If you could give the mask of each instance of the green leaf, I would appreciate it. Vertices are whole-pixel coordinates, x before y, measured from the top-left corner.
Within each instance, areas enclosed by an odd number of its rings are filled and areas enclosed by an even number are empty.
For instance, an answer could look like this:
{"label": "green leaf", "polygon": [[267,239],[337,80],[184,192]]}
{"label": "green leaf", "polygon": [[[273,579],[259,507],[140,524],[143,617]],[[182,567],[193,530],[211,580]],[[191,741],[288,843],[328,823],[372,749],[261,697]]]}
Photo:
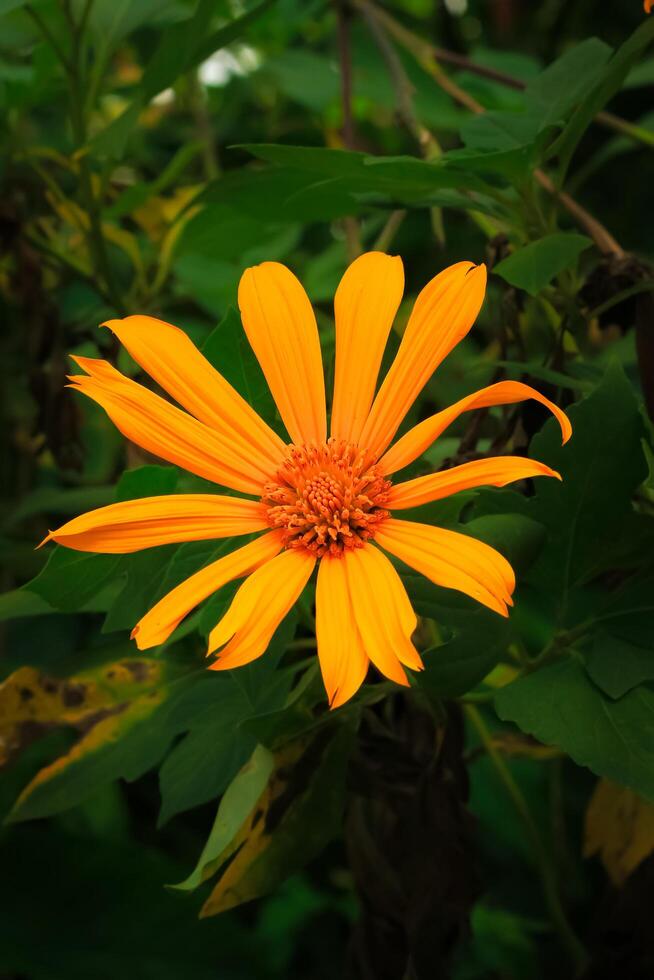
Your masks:
{"label": "green leaf", "polygon": [[[605,597],[595,619],[614,635],[636,645],[647,647],[654,647],[654,580],[651,575],[636,577],[616,592]],[[646,558],[651,558],[651,540],[647,540]],[[638,531],[643,537],[643,529],[639,524]]]}
{"label": "green leaf", "polygon": [[461,137],[467,148],[484,152],[496,151],[531,150],[540,129],[542,114],[534,109],[529,112],[488,111],[468,119],[461,127]]}
{"label": "green leaf", "polygon": [[103,784],[121,778],[133,781],[158,764],[167,753],[175,737],[191,730],[198,718],[206,717],[206,713],[219,703],[224,686],[230,684],[230,680],[203,669],[181,677],[174,665],[164,664],[162,670],[166,672],[156,683],[139,695],[116,706],[113,711],[96,713],[95,723],[67,753],[41,771],[22,793],[12,812],[12,820],[34,819],[67,810],[87,798]]}
{"label": "green leaf", "polygon": [[114,499],[115,488],[110,486],[61,488],[53,487],[39,487],[24,497],[19,504],[10,514],[5,526],[10,527],[33,515],[46,512],[55,514],[76,515],[81,512],[110,504]]}
{"label": "green leaf", "polygon": [[525,99],[529,106],[541,114],[541,129],[563,120],[574,106],[580,103],[595,84],[599,75],[611,56],[612,50],[609,46],[597,38],[589,38],[569,49],[528,84],[525,91]]}
{"label": "green leaf", "polygon": [[546,527],[546,540],[540,555],[526,573],[526,580],[539,588],[550,604],[558,604],[562,620],[566,619],[571,592],[606,568],[623,547],[622,534],[633,518],[631,498],[645,476],[646,467],[641,444],[643,424],[633,388],[618,364],[612,363],[601,382],[591,394],[566,410],[574,430],[569,442],[562,447],[559,426],[551,418],[531,441],[530,456],[549,465],[561,474],[562,481],[536,479],[533,498],[525,498],[513,491],[480,491],[478,499],[483,513],[505,513],[507,508],[529,517]]}
{"label": "green leaf", "polygon": [[38,616],[57,612],[47,602],[38,595],[23,588],[7,592],[0,595],[0,622],[18,618]]}
{"label": "green leaf", "polygon": [[209,26],[215,13],[215,0],[199,0],[193,15],[181,23],[172,25],[161,34],[158,44],[148,61],[132,102],[123,113],[92,139],[91,145],[96,153],[118,159],[123,155],[129,137],[141,112],[152,98],[175,82],[177,78],[207,59],[211,54],[238,38],[248,26],[274,4],[275,0],[264,0],[255,7],[216,31],[210,31]]}
{"label": "green leaf", "polygon": [[595,87],[579,105],[561,134],[551,147],[551,155],[558,158],[561,175],[566,173],[572,156],[579,142],[595,116],[620,89],[631,69],[654,38],[654,21],[648,17],[621,46],[615,53],[602,72]]}
{"label": "green leaf", "polygon": [[[142,657],[106,665],[64,680],[45,678],[33,684],[34,696],[25,703],[20,699],[12,711],[4,711],[3,724],[22,717],[18,712],[37,708],[50,714],[35,716],[35,722],[78,726],[82,735],[64,755],[40,770],[20,795],[11,813],[11,820],[32,819],[64,811],[85,799],[103,784],[118,778],[135,779],[159,760],[178,730],[187,724],[187,717],[178,709],[189,687],[195,684],[198,676],[174,679],[178,672],[173,666]],[[10,683],[10,678],[3,687],[3,695]],[[23,668],[34,674],[33,668]]]}
{"label": "green leaf", "polygon": [[102,609],[104,604],[99,599],[100,593],[116,579],[116,574],[120,566],[121,555],[98,555],[78,552],[57,545],[52,552],[45,566],[37,576],[22,588],[37,595],[55,609],[67,612],[89,609],[92,601],[95,609]]}
{"label": "green leaf", "polygon": [[271,752],[262,746],[257,746],[251,758],[230,784],[221,800],[211,831],[195,869],[187,879],[173,887],[182,891],[194,890],[217,870],[217,861],[233,840],[255,806],[259,798],[264,791],[274,767],[274,758]]}
{"label": "green leaf", "polygon": [[246,215],[225,204],[211,204],[206,206],[187,222],[175,248],[175,256],[190,255],[194,257],[200,256],[212,262],[225,262],[237,264],[233,276],[235,282],[238,277],[238,272],[243,266],[265,260],[281,260],[297,242],[297,229],[287,223],[268,223],[261,213],[257,216]]}
{"label": "green leaf", "polygon": [[202,909],[201,917],[217,914],[270,892],[282,881],[300,869],[320,852],[341,829],[347,763],[354,733],[346,726],[341,726],[336,733],[321,732],[295,760],[282,761],[271,778],[267,789],[238,838],[239,847]]}
{"label": "green leaf", "polygon": [[174,543],[159,547],[149,548],[136,553],[123,556],[119,566],[115,571],[116,577],[125,583],[108,610],[102,632],[107,633],[120,630],[132,630],[138,621],[159,597],[159,585],[178,548]]}
{"label": "green leaf", "polygon": [[253,738],[239,731],[239,725],[250,713],[249,704],[233,679],[228,677],[216,693],[216,697],[195,716],[192,729],[168,756],[161,767],[159,777],[162,802],[158,825],[161,826],[178,813],[218,797],[226,788],[253,751],[256,743]]}
{"label": "green leaf", "polygon": [[176,467],[154,464],[149,464],[130,470],[125,471],[118,482],[115,493],[117,501],[122,501],[138,499],[142,497],[163,495],[175,492],[179,476],[179,472]]}
{"label": "green leaf", "polygon": [[483,190],[487,186],[473,174],[465,174],[458,168],[449,168],[444,157],[432,162],[428,162],[410,156],[374,156],[359,152],[326,148],[270,144],[245,144],[240,147],[261,159],[279,166],[316,174],[328,179],[339,178],[343,180],[343,186],[369,194],[378,193],[405,197],[409,200],[445,188],[457,189],[466,188]]}
{"label": "green leaf", "polygon": [[289,691],[292,676],[289,671],[276,670],[277,665],[295,631],[297,617],[289,616],[279,627],[264,655],[252,664],[227,673],[222,684],[216,686],[215,697],[194,716],[190,730],[167,757],[160,771],[161,808],[159,826],[178,813],[217,797],[222,793],[255,749],[256,741],[244,725],[249,719],[281,708]]}
{"label": "green leaf", "polygon": [[585,236],[569,232],[561,232],[548,235],[516,250],[509,256],[494,267],[493,272],[499,275],[512,285],[522,289],[535,296],[557,275],[565,269],[574,265],[580,253],[593,244],[591,240]]}
{"label": "green leaf", "polygon": [[647,681],[654,681],[654,650],[650,647],[641,647],[603,630],[599,630],[593,638],[592,646],[586,658],[586,668],[589,675],[595,683],[612,698],[620,698],[630,690]]}
{"label": "green leaf", "polygon": [[630,788],[647,799],[654,800],[654,692],[646,687],[635,688],[618,700],[605,697],[588,677],[583,667],[575,658],[567,657],[559,662],[534,672],[502,688],[495,697],[496,710],[501,719],[514,722],[519,728],[548,745],[556,745],[569,755],[578,765],[585,766],[598,774]]}
{"label": "green leaf", "polygon": [[544,543],[546,531],[542,524],[521,514],[507,514],[487,515],[477,517],[462,525],[458,529],[473,537],[481,540],[493,547],[506,557],[516,571],[521,572],[527,569],[536,559]]}
{"label": "green leaf", "polygon": [[351,191],[336,182],[322,182],[318,188],[315,173],[281,167],[258,169],[241,169],[225,173],[218,179],[208,184],[193,203],[213,203],[227,205],[234,211],[255,219],[281,223],[296,222],[325,221],[357,212],[362,209]]}
{"label": "green leaf", "polygon": [[472,147],[448,152],[445,158],[448,165],[482,174],[498,174],[504,176],[507,182],[514,180],[521,180],[533,169],[535,148],[531,143],[505,149],[498,149],[480,150]]}
{"label": "green leaf", "polygon": [[262,75],[272,77],[274,82],[286,96],[313,111],[320,112],[339,97],[340,86],[338,70],[331,59],[308,50],[296,49],[288,49],[281,54],[266,61],[261,70]]}
{"label": "green leaf", "polygon": [[479,607],[467,617],[466,627],[446,643],[427,649],[423,655],[425,669],[417,675],[419,687],[438,697],[458,697],[477,686],[497,663],[506,644],[510,626],[505,619]]}

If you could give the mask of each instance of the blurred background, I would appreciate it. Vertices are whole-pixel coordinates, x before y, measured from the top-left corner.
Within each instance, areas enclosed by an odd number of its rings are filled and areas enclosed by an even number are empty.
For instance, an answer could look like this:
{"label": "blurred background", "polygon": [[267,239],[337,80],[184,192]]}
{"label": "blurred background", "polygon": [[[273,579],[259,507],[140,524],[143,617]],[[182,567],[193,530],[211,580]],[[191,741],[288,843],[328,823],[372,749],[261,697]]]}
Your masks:
{"label": "blurred background", "polygon": [[[318,0],[277,0],[271,3],[95,0],[74,2],[0,0],[0,305],[2,309],[2,590],[14,598],[4,603],[2,677],[26,664],[58,674],[77,669],[102,621],[102,611],[52,613],[31,603],[21,612],[14,591],[38,574],[48,556],[34,547],[50,528],[84,510],[110,502],[122,471],[149,461],[124,442],[100,409],[65,390],[69,352],[108,356],[133,377],[137,366],[96,326],[110,316],[143,311],[180,325],[201,345],[234,304],[242,269],[267,258],[288,263],[308,289],[329,352],[333,293],[348,260],[361,248],[384,247],[404,257],[408,298],[399,315],[399,331],[417,290],[443,266],[463,258],[491,263],[506,254],[507,239],[458,204],[401,202],[393,211],[359,196],[356,216],[335,192],[311,193],[322,176],[266,167],[248,144],[281,144],[352,149],[374,154],[432,157],[458,146],[472,111],[436,83],[415,39],[445,51],[440,63],[461,90],[488,110],[520,110],[523,85],[570,48],[593,35],[617,48],[645,17],[639,0],[602,4],[587,0],[390,0],[383,7],[414,39],[405,46],[391,32],[380,39],[363,13]],[[204,894],[180,895],[165,888],[190,873],[213,821],[216,802],[206,802],[157,823],[161,792],[155,771],[132,781],[109,781],[82,803],[56,816],[2,826],[0,833],[0,975],[7,980],[183,980],[272,980],[279,977],[318,980],[340,976],[358,906],[345,848],[336,841],[304,872],[292,875],[274,894],[213,918],[197,919]],[[456,952],[452,975],[458,980],[549,978],[568,969],[551,945],[526,843],[485,756],[471,742],[466,749],[480,884],[469,937]],[[654,258],[651,224],[654,60],[650,54],[630,74],[609,110],[651,136],[635,140],[617,126],[591,126],[579,148],[565,188],[630,252]],[[552,859],[562,864],[574,918],[586,935],[627,924],[630,950],[650,900],[653,871],[643,864],[630,892],[618,894],[597,861],[580,859],[583,815],[594,777],[561,757],[545,768],[535,754],[512,757],[510,765],[539,821],[546,822],[563,792],[566,830],[556,839]],[[494,361],[507,356],[499,328],[509,305],[523,302],[494,276],[478,326],[446,362],[419,410],[447,404],[493,379]],[[33,775],[74,741],[71,728],[45,727],[1,778],[0,807],[4,817]],[[584,356],[600,366],[611,347],[636,387],[638,381],[629,313],[607,317],[585,339]],[[654,964],[640,955],[620,976],[654,976]],[[453,452],[466,426],[439,445],[436,464]],[[588,305],[597,307],[607,298],[594,280]],[[592,976],[603,976],[600,956]]]}

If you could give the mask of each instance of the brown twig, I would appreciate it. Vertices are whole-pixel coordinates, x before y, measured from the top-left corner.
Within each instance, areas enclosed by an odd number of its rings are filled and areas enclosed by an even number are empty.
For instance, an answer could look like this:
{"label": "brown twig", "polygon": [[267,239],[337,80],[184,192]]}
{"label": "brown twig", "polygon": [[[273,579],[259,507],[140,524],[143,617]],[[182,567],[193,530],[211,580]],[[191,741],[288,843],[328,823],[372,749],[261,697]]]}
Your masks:
{"label": "brown twig", "polygon": [[373,247],[374,250],[383,252],[387,251],[399,228],[407,215],[406,209],[397,209],[392,211],[389,217],[381,231]]}
{"label": "brown twig", "polygon": [[[350,35],[350,22],[351,14],[350,9],[345,0],[335,0],[335,4],[337,19],[337,41],[339,57],[341,88],[341,100],[343,116],[342,136],[345,147],[350,150],[354,149],[356,144],[356,136],[352,103],[352,65]],[[361,252],[360,232],[358,222],[355,217],[350,216],[343,219],[348,257],[348,261],[352,262]]]}
{"label": "brown twig", "polygon": [[415,111],[413,103],[414,89],[394,48],[379,21],[375,10],[366,3],[361,5],[361,13],[369,28],[371,34],[386,64],[395,91],[397,115],[404,126],[418,144],[422,156],[430,160],[441,154],[440,147],[431,133],[420,121]]}
{"label": "brown twig", "polygon": [[[455,101],[475,114],[485,113],[485,108],[472,96],[464,90],[445,73],[437,60],[435,47],[430,43],[406,28],[387,12],[375,6],[371,0],[353,0],[361,11],[373,9],[378,22],[401,44],[411,52],[426,73]],[[620,258],[625,254],[620,245],[599,221],[568,194],[557,189],[547,174],[537,168],[534,175],[539,184],[557,199],[570,214],[576,222],[592,239],[599,250],[605,255],[613,255]]]}
{"label": "brown twig", "polygon": [[[434,160],[441,156],[442,150],[436,138],[420,121],[413,104],[414,88],[394,47],[377,17],[376,9],[364,1],[360,6],[360,11],[387,67],[396,97],[396,110],[399,119],[418,145],[421,156],[426,160]],[[434,206],[430,211],[433,232],[438,243],[443,246],[445,238],[442,210]]]}
{"label": "brown twig", "polygon": [[[527,86],[523,81],[503,72],[488,66],[478,64],[472,61],[464,55],[434,46],[433,50],[436,60],[441,63],[450,65],[510,88],[523,92]],[[597,123],[610,130],[630,137],[634,140],[650,147],[654,146],[654,133],[628,121],[613,113],[600,110],[594,118]]]}

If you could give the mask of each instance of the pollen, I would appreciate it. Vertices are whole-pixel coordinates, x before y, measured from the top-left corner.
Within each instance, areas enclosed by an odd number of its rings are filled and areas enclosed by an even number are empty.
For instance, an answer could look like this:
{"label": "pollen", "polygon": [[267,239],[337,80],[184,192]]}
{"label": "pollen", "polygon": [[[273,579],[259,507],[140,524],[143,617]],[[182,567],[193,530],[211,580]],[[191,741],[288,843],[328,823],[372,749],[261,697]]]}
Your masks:
{"label": "pollen", "polygon": [[285,548],[304,548],[319,558],[325,555],[340,556],[347,549],[360,547],[374,536],[378,527],[390,515],[386,509],[391,483],[385,479],[370,453],[344,441],[330,438],[325,445],[293,445],[276,475],[276,480],[265,485],[262,501],[267,508],[267,517],[271,527],[283,530]]}

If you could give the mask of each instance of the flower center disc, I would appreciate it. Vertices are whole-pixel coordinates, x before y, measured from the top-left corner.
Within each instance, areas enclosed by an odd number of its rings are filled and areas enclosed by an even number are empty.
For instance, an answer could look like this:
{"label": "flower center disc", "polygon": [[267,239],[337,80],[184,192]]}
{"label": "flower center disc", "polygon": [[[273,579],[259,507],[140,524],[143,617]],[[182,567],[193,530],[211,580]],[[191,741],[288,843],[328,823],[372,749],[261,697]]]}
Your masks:
{"label": "flower center disc", "polygon": [[318,557],[328,554],[338,557],[347,548],[359,547],[373,536],[378,526],[390,513],[384,509],[391,485],[366,451],[344,441],[330,438],[325,445],[293,445],[276,476],[276,481],[265,485],[262,500],[267,509],[270,526],[284,530],[284,543],[287,548],[305,548]]}

